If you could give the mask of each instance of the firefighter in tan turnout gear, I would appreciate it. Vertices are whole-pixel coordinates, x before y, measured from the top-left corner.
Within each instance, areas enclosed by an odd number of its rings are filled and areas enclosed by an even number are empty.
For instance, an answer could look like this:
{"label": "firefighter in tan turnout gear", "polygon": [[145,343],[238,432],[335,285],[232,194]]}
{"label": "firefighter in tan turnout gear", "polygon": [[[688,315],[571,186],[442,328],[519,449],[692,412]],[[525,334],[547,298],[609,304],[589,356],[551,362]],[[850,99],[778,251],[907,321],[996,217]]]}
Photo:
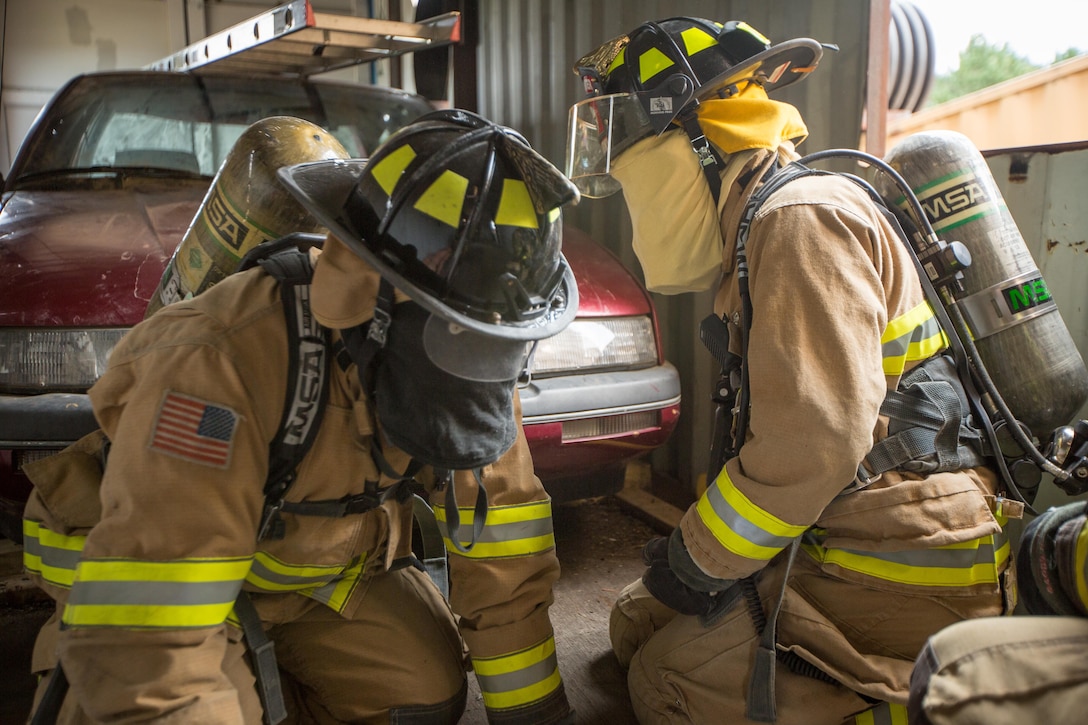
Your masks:
{"label": "firefighter in tan turnout gear", "polygon": [[[568,173],[587,197],[623,191],[633,228],[633,245],[651,289],[669,294],[717,288],[713,315],[703,322],[702,336],[725,369],[721,391],[725,422],[713,444],[726,450],[703,492],[670,536],[646,544],[646,574],[622,592],[612,611],[610,631],[614,652],[626,667],[633,708],[643,723],[902,723],[912,663],[929,636],[949,623],[1009,611],[1009,549],[1001,527],[1007,513],[995,475],[985,466],[945,351],[948,342],[923,294],[908,252],[862,186],[838,174],[787,175],[807,129],[795,107],[769,99],[767,94],[804,77],[816,67],[824,47],[803,38],[774,45],[748,24],[681,17],[646,23],[588,54],[576,64],[589,98],[572,107]],[[902,457],[904,424],[883,412],[885,398],[935,386],[952,395],[937,446]]]}
{"label": "firefighter in tan turnout gear", "polygon": [[[58,657],[70,685],[59,720],[251,723],[269,722],[278,678],[289,722],[456,723],[466,708],[466,668],[474,669],[491,723],[559,723],[572,718],[558,669],[549,609],[558,572],[548,495],[535,475],[520,420],[516,383],[532,343],[565,328],[576,312],[578,291],[560,248],[560,207],[579,195],[572,184],[513,131],[462,111],[438,111],[403,128],[365,160],[323,160],[287,167],[280,174],[293,194],[329,232],[309,283],[298,287],[313,314],[298,314],[305,368],[324,334],[331,340],[327,389],[316,440],[279,497],[264,490],[293,372],[282,282],[259,269],[236,273],[192,299],[166,306],[133,329],[113,353],[109,368],[91,391],[95,414],[111,444],[101,484],[101,520],[87,533],[68,502],[76,476],[96,466],[97,440],[87,439],[34,474],[39,491],[27,509],[27,565],[65,605],[39,638],[34,669],[45,673]],[[414,494],[430,498],[449,554],[449,601],[412,556]],[[254,639],[274,643],[273,677],[252,666],[268,653],[242,641],[247,601],[260,617]]]}
{"label": "firefighter in tan turnout gear", "polygon": [[1030,617],[983,619],[957,623],[934,635],[920,654],[911,681],[908,709],[910,725],[972,725],[978,723],[1071,723],[1083,721],[1088,688],[1088,510],[1083,500],[1046,510],[1025,528],[1016,556],[1017,580],[1021,599]]}

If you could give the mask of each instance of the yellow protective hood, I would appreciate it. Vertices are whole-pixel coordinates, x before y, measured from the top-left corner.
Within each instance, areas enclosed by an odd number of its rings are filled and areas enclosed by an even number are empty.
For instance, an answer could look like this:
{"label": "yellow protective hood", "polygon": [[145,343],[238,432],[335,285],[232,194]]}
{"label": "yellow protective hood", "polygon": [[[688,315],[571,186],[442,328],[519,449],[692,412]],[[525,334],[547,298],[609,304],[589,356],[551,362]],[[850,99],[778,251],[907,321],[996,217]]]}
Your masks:
{"label": "yellow protective hood", "polygon": [[703,102],[697,110],[699,124],[708,139],[723,153],[727,155],[750,149],[776,149],[784,142],[788,141],[796,145],[807,137],[808,130],[798,110],[792,105],[768,99],[764,89],[750,83],[740,94],[728,99],[714,99]]}

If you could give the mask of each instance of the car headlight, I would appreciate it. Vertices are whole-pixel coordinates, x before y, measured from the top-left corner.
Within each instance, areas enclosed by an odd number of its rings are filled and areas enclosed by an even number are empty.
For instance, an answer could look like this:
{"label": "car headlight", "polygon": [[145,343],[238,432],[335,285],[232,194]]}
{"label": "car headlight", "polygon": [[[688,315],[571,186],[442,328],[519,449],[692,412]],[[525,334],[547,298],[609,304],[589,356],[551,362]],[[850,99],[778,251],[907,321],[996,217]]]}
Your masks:
{"label": "car headlight", "polygon": [[0,330],[0,391],[11,393],[81,392],[90,387],[105,370],[110,353],[128,329],[73,329],[5,328]]}
{"label": "car headlight", "polygon": [[581,372],[604,369],[632,369],[656,365],[658,358],[656,340],[651,317],[644,316],[620,318],[591,318],[577,319],[559,333],[538,343],[532,362],[532,375],[541,377],[576,371]]}

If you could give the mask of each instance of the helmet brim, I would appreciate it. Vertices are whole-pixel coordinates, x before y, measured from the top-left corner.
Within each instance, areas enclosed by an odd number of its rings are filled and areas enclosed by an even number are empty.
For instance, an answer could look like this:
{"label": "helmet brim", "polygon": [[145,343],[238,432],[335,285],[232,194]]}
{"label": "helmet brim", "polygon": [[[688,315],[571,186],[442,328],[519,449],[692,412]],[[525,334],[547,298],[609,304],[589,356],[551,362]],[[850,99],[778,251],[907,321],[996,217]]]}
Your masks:
{"label": "helmet brim", "polygon": [[721,74],[705,82],[694,96],[700,101],[718,97],[722,88],[748,81],[759,83],[768,93],[776,91],[804,78],[817,67],[823,53],[823,47],[819,42],[809,38],[797,38],[777,44],[731,67]]}
{"label": "helmet brim", "polygon": [[552,336],[566,327],[576,316],[578,305],[578,288],[570,266],[561,254],[559,262],[563,269],[560,293],[567,303],[560,309],[552,310],[537,318],[523,321],[484,322],[469,316],[445,304],[393,269],[364,243],[345,216],[345,204],[355,188],[367,163],[366,159],[335,159],[309,162],[281,168],[278,172],[281,181],[292,195],[326,228],[357,255],[374,267],[396,287],[426,309],[450,322],[482,335],[520,341],[532,341]]}

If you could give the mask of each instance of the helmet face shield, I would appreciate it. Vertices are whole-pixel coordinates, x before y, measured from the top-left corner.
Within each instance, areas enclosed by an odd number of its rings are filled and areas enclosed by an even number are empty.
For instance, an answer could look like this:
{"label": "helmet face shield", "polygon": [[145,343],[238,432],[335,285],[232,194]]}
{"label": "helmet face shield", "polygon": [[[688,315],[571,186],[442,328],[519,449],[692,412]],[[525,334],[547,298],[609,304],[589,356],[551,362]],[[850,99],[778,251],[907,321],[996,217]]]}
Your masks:
{"label": "helmet face shield", "polygon": [[602,198],[620,191],[620,183],[610,174],[615,159],[638,141],[653,135],[655,131],[644,109],[644,102],[634,93],[622,93],[589,98],[575,104],[570,110],[566,162],[566,174],[575,183],[582,195],[591,198]]}

